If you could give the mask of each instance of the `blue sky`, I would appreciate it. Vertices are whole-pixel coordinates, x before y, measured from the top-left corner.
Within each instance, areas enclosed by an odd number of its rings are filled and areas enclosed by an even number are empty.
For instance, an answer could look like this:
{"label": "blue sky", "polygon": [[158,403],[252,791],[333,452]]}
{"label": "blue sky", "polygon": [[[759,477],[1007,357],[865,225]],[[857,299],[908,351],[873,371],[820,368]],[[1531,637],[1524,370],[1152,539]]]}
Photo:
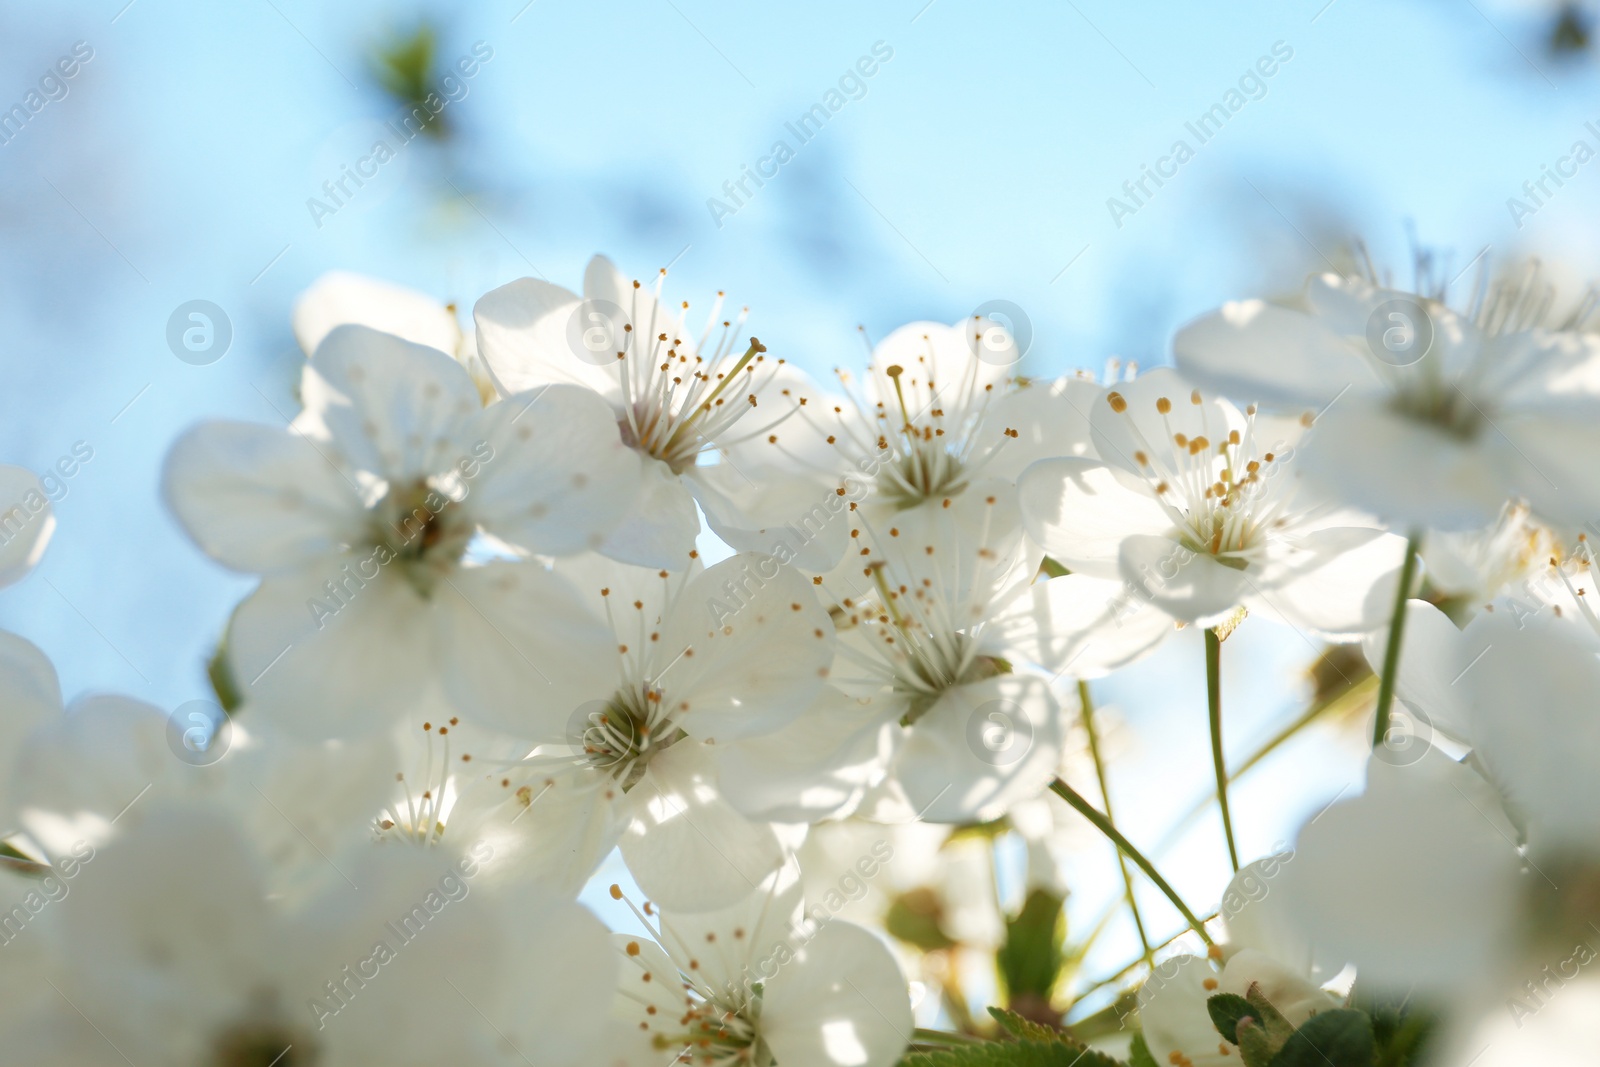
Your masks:
{"label": "blue sky", "polygon": [[[1487,246],[1494,259],[1537,251],[1580,287],[1597,267],[1587,237],[1600,195],[1600,162],[1581,170],[1518,230],[1505,201],[1564,153],[1600,115],[1592,64],[1554,61],[1539,48],[1539,5],[1483,0],[1264,0],[1227,4],[922,0],[782,6],[686,0],[488,2],[406,8],[364,2],[115,0],[0,12],[0,109],[20,100],[80,40],[94,56],[0,153],[0,300],[9,328],[1,345],[0,460],[44,469],[85,441],[95,455],[66,485],[56,537],[39,572],[0,595],[0,624],[36,641],[55,659],[68,695],[112,688],[169,708],[206,693],[201,663],[249,579],[223,572],[188,545],[158,500],[159,463],[174,436],[202,417],[282,422],[300,359],[287,326],[292,297],[328,268],[368,271],[467,305],[484,290],[530,272],[576,288],[587,256],[602,250],[640,276],[671,262],[670,292],[696,304],[720,288],[753,309],[751,325],[773,351],[817,372],[864,357],[857,325],[875,337],[913,318],[956,320],[992,298],[1020,305],[1032,325],[1031,374],[1101,366],[1111,355],[1160,363],[1176,326],[1223,300],[1294,287],[1350,237],[1365,237],[1377,259],[1409,277],[1408,227],[1463,266]],[[306,204],[394,110],[366,73],[371,47],[421,14],[441,24],[443,59],[493,49],[446,114],[458,131],[450,148],[415,142],[319,226]],[[1183,723],[1188,753],[1203,751],[1198,645],[1179,641],[1162,653],[1162,670],[1104,685],[1130,720]],[[1261,669],[1232,699],[1245,743],[1290,711],[1282,686],[1310,650],[1263,622],[1234,658]],[[169,314],[192,298],[218,303],[234,327],[228,355],[207,367],[179,362],[163,340]],[[1276,46],[1293,54],[1204,147],[1184,130]],[[1207,766],[1161,744],[1129,788],[1163,802],[1203,791]],[[876,47],[893,54],[805,145],[785,129]],[[1199,150],[1120,227],[1105,202],[1184,137]],[[796,156],[720,225],[706,203],[782,137]],[[1247,853],[1283,838],[1302,812],[1253,809],[1246,794],[1239,819]],[[1334,793],[1360,763],[1324,753],[1307,771],[1307,805]],[[1153,836],[1170,804],[1128,803],[1131,825]]]}

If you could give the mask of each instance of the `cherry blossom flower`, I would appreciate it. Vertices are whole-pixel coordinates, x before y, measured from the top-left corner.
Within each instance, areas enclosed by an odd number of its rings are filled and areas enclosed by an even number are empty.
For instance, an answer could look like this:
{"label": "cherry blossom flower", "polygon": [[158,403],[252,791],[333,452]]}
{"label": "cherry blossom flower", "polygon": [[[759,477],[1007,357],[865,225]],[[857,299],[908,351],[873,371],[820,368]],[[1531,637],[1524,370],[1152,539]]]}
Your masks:
{"label": "cherry blossom flower", "polygon": [[481,532],[516,553],[568,554],[601,544],[628,505],[638,478],[638,458],[618,443],[606,405],[585,390],[557,385],[482,409],[467,372],[445,354],[358,326],[340,326],[330,333],[307,364],[301,389],[307,407],[286,431],[254,424],[212,422],[195,427],[173,446],[164,476],[167,502],[200,547],[224,566],[263,577],[228,626],[227,657],[236,684],[271,714],[325,737],[370,728],[419,698],[437,680],[464,711],[516,706],[526,691],[543,689],[558,706],[570,696],[557,665],[569,660],[585,636],[567,616],[580,614],[571,590],[539,566],[504,560],[465,566],[467,549]]}
{"label": "cherry blossom flower", "polygon": [[1444,304],[1443,286],[1408,294],[1359,277],[1313,276],[1294,307],[1253,300],[1232,302],[1181,329],[1174,342],[1178,368],[1201,384],[1252,401],[1317,412],[1317,429],[1301,460],[1307,475],[1347,502],[1398,524],[1448,529],[1479,527],[1493,521],[1506,499],[1525,498],[1548,521],[1583,523],[1600,513],[1600,483],[1588,458],[1600,445],[1600,337],[1570,329],[1577,322],[1552,314],[1552,296],[1535,271],[1479,287],[1468,309],[1457,312]]}

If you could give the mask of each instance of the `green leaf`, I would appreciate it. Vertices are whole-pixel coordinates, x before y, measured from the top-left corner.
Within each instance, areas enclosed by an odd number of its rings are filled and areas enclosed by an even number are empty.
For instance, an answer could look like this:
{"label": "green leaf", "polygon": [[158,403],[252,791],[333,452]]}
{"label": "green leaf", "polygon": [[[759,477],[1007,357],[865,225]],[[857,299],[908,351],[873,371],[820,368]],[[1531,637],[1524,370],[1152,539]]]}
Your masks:
{"label": "green leaf", "polygon": [[1236,1045],[1240,1043],[1236,1033],[1237,1024],[1244,1018],[1256,1016],[1257,1012],[1245,998],[1234,994],[1222,993],[1211,996],[1206,1003],[1212,1022],[1222,1036],[1229,1042]]}
{"label": "green leaf", "polygon": [[942,906],[937,896],[931,889],[919,888],[906,892],[892,901],[885,917],[885,929],[893,936],[924,951],[933,951],[954,947],[957,943],[944,932],[941,925]]}
{"label": "green leaf", "polygon": [[1271,1062],[1271,1067],[1372,1067],[1375,1061],[1376,1047],[1371,1019],[1363,1012],[1346,1008],[1316,1014],[1293,1033]]}
{"label": "green leaf", "polygon": [[1129,1067],[1160,1067],[1149,1050],[1148,1046],[1141,1032],[1136,1032],[1133,1037],[1130,1049],[1129,1061]]}
{"label": "green leaf", "polygon": [[1009,1040],[1001,1042],[982,1042],[936,1050],[908,1053],[900,1062],[900,1067],[1127,1067],[1122,1061],[1070,1041]]}
{"label": "green leaf", "polygon": [[1295,1029],[1265,996],[1258,983],[1252,982],[1247,990],[1245,998],[1253,1010],[1251,1014],[1255,1017],[1274,1053],[1283,1046]]}
{"label": "green leaf", "polygon": [[1040,570],[1050,578],[1054,578],[1066,576],[1072,573],[1067,567],[1054,559],[1047,556],[1042,559]]}
{"label": "green leaf", "polygon": [[1278,1049],[1257,1017],[1253,1014],[1238,1021],[1235,1031],[1241,1052],[1241,1058],[1247,1067],[1268,1067],[1273,1061]]}
{"label": "green leaf", "polygon": [[1014,1001],[1020,997],[1035,997],[1047,1002],[1058,978],[1063,961],[1062,944],[1064,933],[1064,898],[1040,888],[1029,892],[1018,915],[1006,919],[1006,940],[996,953],[996,965],[1009,996]]}
{"label": "green leaf", "polygon": [[1370,996],[1358,986],[1359,995],[1354,995],[1351,1006],[1368,1014],[1371,1019],[1377,1048],[1376,1063],[1379,1067],[1406,1067],[1419,1062],[1425,1062],[1431,1040],[1437,1030],[1438,1019],[1426,1010],[1420,1010],[1401,997]]}
{"label": "green leaf", "polygon": [[1027,1040],[1054,1041],[1059,1031],[1027,1019],[1013,1011],[991,1006],[986,1010],[999,1024],[1006,1033],[1019,1040]]}
{"label": "green leaf", "polygon": [[238,688],[227,660],[227,639],[224,635],[207,665],[207,675],[219,704],[228,715],[234,714],[243,703],[243,698]]}

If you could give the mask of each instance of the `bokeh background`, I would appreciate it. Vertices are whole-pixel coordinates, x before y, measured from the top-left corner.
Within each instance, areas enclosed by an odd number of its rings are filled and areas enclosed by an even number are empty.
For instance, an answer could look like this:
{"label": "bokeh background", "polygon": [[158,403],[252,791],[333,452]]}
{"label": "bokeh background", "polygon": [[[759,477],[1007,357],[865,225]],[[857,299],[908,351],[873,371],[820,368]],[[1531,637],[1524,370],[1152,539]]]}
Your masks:
{"label": "bokeh background", "polygon": [[[1120,359],[1161,364],[1176,326],[1226,299],[1292,289],[1364,240],[1376,264],[1409,281],[1415,247],[1435,249],[1447,280],[1474,263],[1538,253],[1573,293],[1595,275],[1600,162],[1589,163],[1520,220],[1507,204],[1581,139],[1600,150],[1600,96],[1586,6],[1507,0],[1246,0],[1225,4],[936,0],[768,5],[702,0],[522,0],[421,4],[281,0],[102,0],[0,8],[0,110],[11,109],[77,48],[78,68],[0,142],[0,460],[45,471],[84,442],[94,455],[59,486],[57,534],[39,571],[0,598],[0,622],[49,652],[70,695],[114,689],[168,708],[210,693],[203,665],[248,579],[222,571],[189,546],[158,498],[160,463],[174,436],[202,417],[285,422],[301,360],[288,324],[293,297],[328,269],[365,271],[470,307],[483,291],[528,273],[578,289],[585,260],[599,250],[642,278],[670,264],[669,292],[700,306],[724,288],[773,352],[819,373],[865,360],[864,341],[911,319],[958,320],[992,299],[1020,307],[1031,335],[1024,371],[1042,377]],[[1156,843],[1210,783],[1199,634],[1184,634],[1147,663],[1095,686],[1110,715],[1119,821],[1134,840]],[[1242,852],[1259,856],[1361,777],[1364,744],[1331,726],[1302,736],[1238,787],[1234,801]],[[1312,691],[1304,670],[1320,650],[1295,632],[1249,622],[1224,648],[1229,754],[1237,758],[1302,710]],[[383,123],[429,88],[453,96],[434,125],[338,202],[323,189],[368,152]],[[1226,875],[1217,824],[1209,814],[1160,849],[1190,899],[1213,903]],[[191,299],[216,303],[232,327],[227,354],[206,366],[180,361],[166,343],[169,316]],[[1276,48],[1277,70],[1203,147],[1186,128]],[[1110,853],[1073,878],[1068,927],[1088,922],[1120,891]],[[876,49],[877,69],[804,145],[788,127]],[[1197,153],[1130,215],[1107,207],[1182,137]],[[784,139],[795,155],[737,202],[724,189]],[[1103,972],[1126,960],[1132,932],[1118,919],[1090,960]],[[1181,925],[1155,893],[1140,893],[1156,933]],[[452,88],[441,77],[464,56],[479,60]],[[1000,895],[1015,900],[1015,877],[1001,872]]]}

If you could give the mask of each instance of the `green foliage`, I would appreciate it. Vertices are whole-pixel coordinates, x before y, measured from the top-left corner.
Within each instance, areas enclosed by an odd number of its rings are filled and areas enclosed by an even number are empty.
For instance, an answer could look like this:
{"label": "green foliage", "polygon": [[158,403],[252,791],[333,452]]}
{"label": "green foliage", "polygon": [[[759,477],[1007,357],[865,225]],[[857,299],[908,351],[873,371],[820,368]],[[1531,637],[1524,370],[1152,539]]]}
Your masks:
{"label": "green foliage", "polygon": [[1232,1044],[1240,1044],[1235,1030],[1240,1020],[1255,1015],[1255,1010],[1246,999],[1235,994],[1224,993],[1211,996],[1207,1002],[1207,1008],[1213,1023],[1222,1037]]}
{"label": "green foliage", "polygon": [[900,1067],[1127,1067],[1120,1060],[1089,1048],[1065,1033],[1030,1021],[1011,1012],[990,1007],[990,1013],[1004,1030],[1005,1040],[957,1045],[942,1049],[908,1053],[900,1062]]}
{"label": "green foliage", "polygon": [[1149,1050],[1142,1033],[1134,1033],[1130,1050],[1129,1067],[1160,1067]]}
{"label": "green foliage", "polygon": [[1271,1063],[1271,1067],[1373,1067],[1376,1053],[1374,1034],[1371,1019],[1363,1012],[1347,1008],[1321,1013],[1311,1018],[1291,1035]]}
{"label": "green foliage", "polygon": [[1041,889],[1034,889],[1027,896],[1018,914],[1007,919],[1005,941],[996,953],[996,965],[1010,997],[1031,996],[1047,1001],[1055,985],[1063,963],[1062,942],[1064,935],[1064,898]]}
{"label": "green foliage", "polygon": [[1366,1012],[1371,1018],[1377,1050],[1376,1067],[1406,1067],[1425,1062],[1430,1040],[1437,1030],[1437,1018],[1430,1013],[1398,1000],[1363,1001],[1354,1006]]}
{"label": "green foliage", "polygon": [[219,643],[207,665],[207,676],[216,695],[218,703],[229,716],[233,715],[244,702],[227,661],[227,640],[225,636]]}
{"label": "green foliage", "polygon": [[958,943],[946,934],[941,926],[942,907],[937,896],[931,889],[919,888],[898,896],[891,902],[885,917],[885,929],[894,937],[924,951],[935,951],[954,947]]}
{"label": "green foliage", "polygon": [[1349,1009],[1326,1011],[1313,1016],[1296,1030],[1263,995],[1258,984],[1252,983],[1245,997],[1221,993],[1208,998],[1207,1009],[1220,1036],[1240,1047],[1241,1059],[1247,1067],[1379,1067],[1373,1019],[1364,1011]]}
{"label": "green foliage", "polygon": [[1054,578],[1066,576],[1072,573],[1066,566],[1046,555],[1042,560],[1040,570],[1049,578]]}
{"label": "green foliage", "polygon": [[[410,35],[397,35],[388,43],[376,49],[371,64],[372,76],[381,88],[398,102],[410,108],[422,105],[429,94],[437,91],[435,87],[439,80],[435,67],[438,49],[437,34],[431,25],[422,22]],[[442,114],[430,116],[422,127],[424,133],[442,139],[447,132]],[[421,114],[428,115],[430,110],[424,107]]]}

